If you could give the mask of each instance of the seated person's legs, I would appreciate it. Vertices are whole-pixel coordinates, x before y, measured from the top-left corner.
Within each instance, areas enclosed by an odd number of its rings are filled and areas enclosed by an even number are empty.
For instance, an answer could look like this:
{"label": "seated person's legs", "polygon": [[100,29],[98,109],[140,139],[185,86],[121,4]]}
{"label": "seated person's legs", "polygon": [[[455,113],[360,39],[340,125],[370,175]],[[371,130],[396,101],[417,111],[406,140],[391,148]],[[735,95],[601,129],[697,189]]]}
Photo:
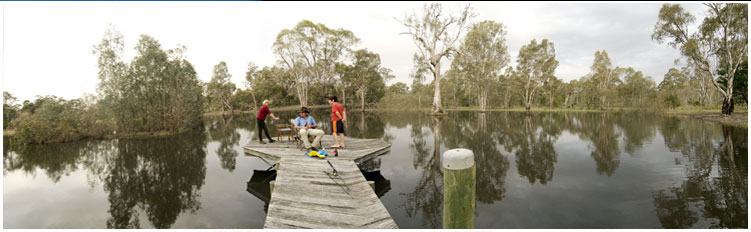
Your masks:
{"label": "seated person's legs", "polygon": [[301,129],[299,132],[300,137],[303,142],[305,148],[310,148],[311,146],[307,138],[308,138],[308,133],[313,129],[309,130]]}
{"label": "seated person's legs", "polygon": [[[320,141],[325,133],[323,130],[317,129],[311,129],[309,133],[310,135],[315,136],[313,143],[314,146],[318,146],[320,145]],[[319,148],[321,148],[320,146]]]}

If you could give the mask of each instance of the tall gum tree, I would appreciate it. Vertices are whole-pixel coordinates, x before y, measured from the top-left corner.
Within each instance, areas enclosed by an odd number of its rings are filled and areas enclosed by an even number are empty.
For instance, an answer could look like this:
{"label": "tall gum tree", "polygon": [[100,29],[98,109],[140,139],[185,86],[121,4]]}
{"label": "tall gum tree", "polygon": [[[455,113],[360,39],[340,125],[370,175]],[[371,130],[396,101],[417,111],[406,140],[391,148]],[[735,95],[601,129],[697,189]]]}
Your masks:
{"label": "tall gum tree", "polygon": [[515,73],[521,82],[523,88],[522,93],[526,110],[529,112],[536,92],[539,87],[550,78],[555,78],[553,75],[559,63],[555,58],[555,51],[554,44],[546,39],[544,39],[538,44],[535,38],[529,44],[521,47],[517,60],[517,69]]}
{"label": "tall gum tree", "polygon": [[406,34],[411,36],[418,49],[414,57],[415,65],[419,67],[418,70],[428,70],[433,74],[434,92],[432,107],[432,114],[437,115],[444,114],[440,92],[440,83],[443,76],[441,72],[441,61],[444,57],[448,58],[454,54],[457,50],[454,46],[461,36],[468,28],[468,21],[475,16],[470,6],[466,5],[461,12],[455,14],[446,15],[441,4],[438,3],[424,4],[424,10],[421,14],[413,13],[405,16],[404,20],[400,22],[409,30],[400,34]]}
{"label": "tall gum tree", "polygon": [[221,107],[223,113],[227,107],[231,113],[233,110],[231,101],[231,97],[236,89],[236,85],[230,81],[231,79],[226,62],[222,61],[214,67],[212,78],[208,84],[208,89],[211,95],[217,100],[218,100]]}
{"label": "tall gum tree", "polygon": [[616,68],[612,68],[612,64],[608,54],[605,50],[600,51],[596,51],[594,54],[594,60],[592,65],[590,68],[592,73],[592,77],[595,79],[598,84],[599,95],[600,101],[600,108],[603,109],[608,106],[607,97],[609,95],[611,95],[612,90],[615,86],[613,82],[616,77],[617,79]]}
{"label": "tall gum tree", "polygon": [[336,64],[341,60],[345,53],[349,51],[351,46],[356,44],[360,41],[351,31],[343,29],[333,29],[329,28],[323,24],[317,24],[307,20],[303,20],[291,29],[284,29],[279,33],[273,46],[274,53],[280,58],[280,63],[287,68],[294,78],[294,85],[299,101],[302,106],[307,106],[308,102],[308,91],[310,84],[315,82],[322,83],[331,83],[334,81]]}
{"label": "tall gum tree", "polygon": [[352,53],[353,62],[352,66],[346,64],[343,68],[344,70],[341,78],[342,82],[348,83],[355,88],[360,100],[361,110],[364,110],[366,102],[366,95],[369,91],[372,88],[378,84],[385,85],[384,83],[394,77],[391,73],[390,69],[381,66],[381,60],[379,55],[363,48]]}
{"label": "tall gum tree", "polygon": [[456,70],[460,76],[467,80],[476,94],[478,104],[481,111],[485,111],[488,103],[488,93],[492,83],[498,82],[502,71],[508,64],[510,59],[507,49],[505,37],[507,33],[503,24],[492,21],[484,21],[479,23],[473,24],[464,41],[459,50],[460,51],[452,63],[452,69]]}
{"label": "tall gum tree", "polygon": [[[708,14],[695,33],[689,33],[688,25],[695,21],[695,17],[689,13],[678,4],[663,4],[658,16],[658,20],[654,27],[652,39],[660,43],[667,41],[670,46],[680,50],[682,56],[687,58],[697,69],[697,74],[711,80],[716,89],[723,96],[722,115],[731,115],[734,109],[733,99],[733,85],[735,73],[748,54],[748,5],[741,3],[704,3],[708,8]],[[718,82],[720,78],[719,70],[723,70],[728,75],[723,78],[727,80],[722,83]]]}

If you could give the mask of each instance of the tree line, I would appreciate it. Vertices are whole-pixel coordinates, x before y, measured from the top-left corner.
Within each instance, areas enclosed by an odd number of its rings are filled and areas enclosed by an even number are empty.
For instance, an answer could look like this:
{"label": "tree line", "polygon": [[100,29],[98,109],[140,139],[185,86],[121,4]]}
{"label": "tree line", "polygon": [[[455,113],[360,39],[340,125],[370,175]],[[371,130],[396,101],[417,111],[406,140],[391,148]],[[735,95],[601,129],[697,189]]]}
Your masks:
{"label": "tree line", "polygon": [[[636,108],[658,108],[694,105],[708,106],[722,104],[722,113],[726,115],[732,114],[735,102],[747,104],[747,14],[748,4],[729,3],[725,4],[704,4],[709,8],[707,16],[697,32],[690,34],[687,26],[696,19],[678,4],[663,4],[651,38],[660,43],[669,39],[669,45],[680,50],[686,66],[668,69],[664,79],[659,85],[651,77],[632,67],[614,67],[606,50],[596,51],[589,73],[577,79],[565,82],[553,74],[559,63],[555,56],[555,44],[547,39],[532,39],[529,44],[522,46],[516,58],[517,66],[509,66],[510,55],[507,49],[505,36],[507,32],[502,23],[487,20],[472,24],[467,22],[476,15],[468,5],[459,12],[446,12],[439,3],[425,5],[422,14],[414,13],[406,16],[402,22],[409,30],[403,34],[410,35],[418,49],[414,56],[413,82],[410,89],[403,83],[397,83],[391,86],[381,106],[394,106],[393,102],[410,101],[422,107],[423,99],[432,98],[431,113],[443,115],[444,101],[448,107],[478,107],[482,111],[491,108],[523,107],[527,110],[534,106],[554,108],[608,109],[617,107]],[[452,58],[449,71],[441,72],[441,60]],[[426,73],[432,76],[432,82],[423,85]],[[457,39],[466,33],[463,40]]]}
{"label": "tree line", "polygon": [[[441,4],[424,4],[424,12],[408,14],[401,22],[419,50],[413,55],[414,67],[410,75],[412,84],[398,82],[387,87],[385,83],[394,77],[390,69],[382,66],[379,54],[365,49],[356,49],[360,39],[349,30],[330,28],[323,24],[303,20],[293,27],[279,32],[272,47],[277,60],[273,66],[261,67],[249,62],[242,87],[232,83],[226,62],[222,61],[215,65],[209,83],[199,80],[193,66],[185,56],[186,46],[164,50],[157,40],[147,35],[141,35],[135,49],[137,54],[129,63],[124,60],[124,36],[111,25],[100,42],[92,48],[99,68],[97,94],[71,100],[46,95],[20,104],[11,94],[4,92],[4,129],[13,128],[23,143],[39,143],[67,141],[85,137],[101,137],[116,134],[169,134],[180,133],[202,125],[203,112],[256,110],[263,99],[272,100],[275,105],[311,105],[326,104],[326,96],[337,95],[346,107],[348,100],[363,110],[367,107],[417,109],[430,105],[432,114],[444,114],[444,107],[478,107],[482,111],[492,108],[537,107],[591,109],[676,107],[686,105],[712,106],[722,102],[722,114],[731,114],[735,103],[747,103],[747,3],[707,4],[709,14],[696,32],[690,34],[687,26],[696,19],[677,4],[663,4],[651,38],[679,49],[687,65],[669,69],[660,84],[633,67],[614,67],[606,50],[596,51],[589,73],[575,80],[565,82],[553,74],[559,65],[553,40],[535,38],[521,48],[516,57],[516,66],[512,67],[506,39],[507,31],[503,23],[487,20],[475,23],[470,22],[476,15],[468,4],[457,13],[445,12]],[[441,71],[442,61],[450,59],[449,70]]]}

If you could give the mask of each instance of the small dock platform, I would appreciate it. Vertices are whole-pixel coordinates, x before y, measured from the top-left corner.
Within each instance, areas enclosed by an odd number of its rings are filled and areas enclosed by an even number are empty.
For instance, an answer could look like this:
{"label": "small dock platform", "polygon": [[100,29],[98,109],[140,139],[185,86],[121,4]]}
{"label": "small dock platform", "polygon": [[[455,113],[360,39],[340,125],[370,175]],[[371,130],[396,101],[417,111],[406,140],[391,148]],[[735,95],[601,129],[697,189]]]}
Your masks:
{"label": "small dock platform", "polygon": [[[334,149],[325,149],[329,155],[326,159],[305,157],[305,151],[297,148],[294,142],[281,142],[261,144],[254,140],[243,148],[247,155],[270,159],[277,163],[277,173],[271,196],[264,228],[275,229],[303,228],[322,229],[397,229],[397,225],[359,169],[358,164],[388,152],[391,145],[378,139],[360,139],[345,137],[346,149],[339,149],[339,156],[334,157]],[[333,144],[333,136],[325,135],[322,140],[325,148]],[[330,162],[337,169],[338,177],[332,178],[325,172],[332,173],[332,169],[326,161]]]}

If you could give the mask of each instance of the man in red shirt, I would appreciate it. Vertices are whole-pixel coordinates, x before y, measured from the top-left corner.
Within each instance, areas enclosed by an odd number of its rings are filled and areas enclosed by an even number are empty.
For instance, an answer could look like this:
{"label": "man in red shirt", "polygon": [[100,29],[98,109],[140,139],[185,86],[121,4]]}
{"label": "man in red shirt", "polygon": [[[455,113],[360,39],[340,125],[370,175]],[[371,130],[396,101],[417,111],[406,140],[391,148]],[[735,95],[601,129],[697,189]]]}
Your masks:
{"label": "man in red shirt", "polygon": [[270,144],[275,142],[269,135],[265,122],[267,115],[269,115],[275,120],[280,120],[274,114],[270,112],[269,107],[268,109],[269,100],[264,100],[263,102],[263,106],[261,107],[257,116],[258,136],[261,144],[265,144],[266,143],[262,140],[263,136],[262,131],[265,131],[266,136],[269,140]]}
{"label": "man in red shirt", "polygon": [[[345,148],[344,139],[344,128],[343,123],[346,123],[346,113],[345,113],[342,105],[338,103],[338,99],[335,95],[328,98],[328,103],[332,105],[332,133],[334,140],[335,144],[329,148]],[[337,134],[339,134],[340,138],[337,138]]]}

